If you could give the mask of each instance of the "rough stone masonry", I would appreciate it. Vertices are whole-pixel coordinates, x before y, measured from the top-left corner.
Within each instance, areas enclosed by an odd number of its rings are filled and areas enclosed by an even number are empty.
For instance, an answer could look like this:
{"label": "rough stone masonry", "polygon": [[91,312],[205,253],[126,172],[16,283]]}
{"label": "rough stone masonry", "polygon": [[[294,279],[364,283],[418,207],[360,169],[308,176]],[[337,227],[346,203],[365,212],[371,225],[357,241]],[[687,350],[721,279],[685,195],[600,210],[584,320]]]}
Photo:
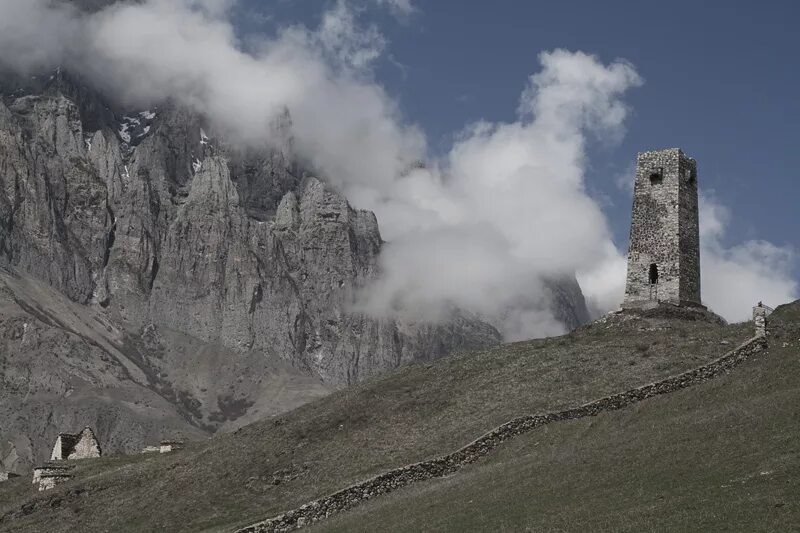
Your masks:
{"label": "rough stone masonry", "polygon": [[638,154],[633,204],[625,297],[623,307],[628,308],[664,302],[680,305],[701,305],[697,169],[695,160],[687,156],[678,148],[644,152]]}

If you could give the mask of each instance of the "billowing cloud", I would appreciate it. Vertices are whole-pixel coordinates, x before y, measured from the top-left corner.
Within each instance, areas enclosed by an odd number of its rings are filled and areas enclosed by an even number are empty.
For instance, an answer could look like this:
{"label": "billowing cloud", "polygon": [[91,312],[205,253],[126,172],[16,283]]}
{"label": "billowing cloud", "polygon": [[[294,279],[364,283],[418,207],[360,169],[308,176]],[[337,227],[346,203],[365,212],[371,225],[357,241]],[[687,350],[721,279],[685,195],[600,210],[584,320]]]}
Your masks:
{"label": "billowing cloud", "polygon": [[627,267],[627,257],[610,241],[606,241],[603,248],[603,256],[594,263],[586,265],[577,270],[577,277],[585,297],[590,314],[594,317],[619,309],[624,296]]}
{"label": "billowing cloud", "polygon": [[[286,26],[274,37],[243,50],[227,17],[231,2],[208,0],[156,0],[115,4],[91,15],[45,0],[0,0],[0,50],[0,61],[19,69],[46,68],[61,65],[85,75],[124,102],[145,107],[169,97],[207,114],[220,130],[239,141],[262,145],[269,140],[275,119],[288,108],[292,119],[292,133],[297,154],[342,189],[354,205],[376,211],[388,244],[382,260],[383,277],[364,297],[359,307],[373,313],[404,312],[420,318],[437,318],[455,305],[496,318],[510,338],[561,331],[551,311],[543,280],[585,269],[607,257],[610,238],[603,212],[584,190],[585,145],[588,135],[620,136],[627,110],[621,98],[625,91],[641,82],[633,67],[619,60],[608,65],[585,53],[557,50],[539,55],[538,73],[531,76],[519,99],[517,121],[510,123],[478,122],[463,129],[449,154],[431,162],[422,131],[403,120],[395,101],[372,79],[370,67],[387,44],[375,27],[360,25],[359,12],[342,0],[323,16],[319,27]],[[391,7],[408,13],[412,4],[394,0]],[[42,27],[54,29],[43,47],[40,39]]]}
{"label": "billowing cloud", "polygon": [[324,14],[319,28],[315,33],[306,32],[299,28],[294,29],[304,34],[308,39],[313,41],[315,37],[318,43],[344,66],[356,69],[365,69],[382,54],[387,42],[374,24],[364,29],[357,26],[356,15],[350,7],[343,0],[339,0],[335,6]]}
{"label": "billowing cloud", "polygon": [[760,301],[768,305],[774,306],[800,298],[800,288],[792,273],[797,260],[797,251],[789,246],[779,246],[764,240],[750,240],[728,247],[722,244],[730,221],[730,211],[716,200],[713,195],[701,194],[700,201],[701,263],[701,285],[705,304],[730,321],[741,321],[751,318],[751,307]]}
{"label": "billowing cloud", "polygon": [[[355,206],[376,211],[387,243],[382,259],[382,277],[363,297],[358,307],[376,314],[402,312],[420,318],[437,318],[455,305],[495,319],[510,339],[558,332],[561,328],[552,313],[544,280],[578,272],[591,306],[599,313],[619,302],[620,256],[613,244],[603,212],[585,190],[586,145],[592,138],[617,139],[624,133],[624,92],[642,82],[633,67],[624,61],[605,63],[588,54],[559,50],[543,53],[531,65],[532,75],[521,91],[516,120],[509,123],[478,122],[463,129],[448,154],[432,160],[423,131],[404,120],[397,104],[374,79],[371,69],[388,44],[376,26],[363,23],[364,11],[343,0],[334,3],[315,29],[294,24],[259,42],[240,43],[229,20],[233,0],[145,0],[134,3],[116,3],[92,14],[80,13],[67,4],[45,0],[0,0],[0,65],[26,73],[61,66],[82,74],[127,105],[147,107],[170,98],[207,115],[219,131],[235,141],[262,147],[273,140],[275,120],[289,109],[295,154],[342,190]],[[401,15],[415,11],[409,0],[373,0]]]}
{"label": "billowing cloud", "polygon": [[370,294],[370,305],[377,309],[400,307],[435,313],[450,303],[503,319],[501,326],[509,339],[559,331],[560,327],[553,319],[541,281],[605,262],[611,240],[604,215],[584,189],[585,144],[587,132],[617,135],[621,132],[626,109],[619,97],[629,88],[641,82],[633,67],[621,61],[604,66],[596,57],[559,50],[540,55],[541,71],[531,77],[520,99],[518,121],[511,123],[476,123],[465,129],[439,168],[417,168],[393,183],[380,212],[392,232],[384,259],[384,276]]}

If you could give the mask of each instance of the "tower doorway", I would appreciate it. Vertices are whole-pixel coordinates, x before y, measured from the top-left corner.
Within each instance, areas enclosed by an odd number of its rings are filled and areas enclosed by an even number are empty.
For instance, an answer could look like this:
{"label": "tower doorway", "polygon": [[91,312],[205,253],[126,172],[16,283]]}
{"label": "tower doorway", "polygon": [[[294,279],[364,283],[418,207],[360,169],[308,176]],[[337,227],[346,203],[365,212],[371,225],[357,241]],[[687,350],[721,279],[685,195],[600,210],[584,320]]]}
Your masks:
{"label": "tower doorway", "polygon": [[656,285],[658,282],[659,273],[658,272],[658,268],[656,263],[652,263],[649,268],[649,283],[652,285]]}

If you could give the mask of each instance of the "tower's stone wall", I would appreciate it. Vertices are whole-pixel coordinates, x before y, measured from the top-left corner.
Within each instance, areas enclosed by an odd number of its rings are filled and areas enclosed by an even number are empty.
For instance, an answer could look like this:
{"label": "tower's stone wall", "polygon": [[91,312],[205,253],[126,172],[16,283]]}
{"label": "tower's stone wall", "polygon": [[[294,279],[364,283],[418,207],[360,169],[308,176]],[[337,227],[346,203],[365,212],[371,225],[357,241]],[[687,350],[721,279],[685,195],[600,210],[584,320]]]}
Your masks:
{"label": "tower's stone wall", "polygon": [[657,151],[643,152],[638,155],[632,214],[628,268],[624,306],[633,306],[649,302],[665,301],[677,304],[701,304],[697,178],[696,162],[677,148]]}
{"label": "tower's stone wall", "polygon": [[700,244],[699,235],[699,205],[696,161],[679,151],[679,173],[680,177],[679,186],[679,273],[680,277],[679,290],[680,301],[686,303],[701,304]]}

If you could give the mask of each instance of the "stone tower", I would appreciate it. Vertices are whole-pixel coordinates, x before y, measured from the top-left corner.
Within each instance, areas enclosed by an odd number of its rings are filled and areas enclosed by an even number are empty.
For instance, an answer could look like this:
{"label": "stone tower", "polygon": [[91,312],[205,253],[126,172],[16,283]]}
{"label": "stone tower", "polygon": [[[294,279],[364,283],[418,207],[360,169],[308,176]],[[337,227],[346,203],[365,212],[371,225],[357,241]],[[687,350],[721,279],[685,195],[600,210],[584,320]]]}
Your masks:
{"label": "stone tower", "polygon": [[687,156],[678,148],[638,153],[633,204],[625,297],[623,307],[639,307],[664,302],[682,305],[701,306],[699,240],[697,173],[695,160]]}

